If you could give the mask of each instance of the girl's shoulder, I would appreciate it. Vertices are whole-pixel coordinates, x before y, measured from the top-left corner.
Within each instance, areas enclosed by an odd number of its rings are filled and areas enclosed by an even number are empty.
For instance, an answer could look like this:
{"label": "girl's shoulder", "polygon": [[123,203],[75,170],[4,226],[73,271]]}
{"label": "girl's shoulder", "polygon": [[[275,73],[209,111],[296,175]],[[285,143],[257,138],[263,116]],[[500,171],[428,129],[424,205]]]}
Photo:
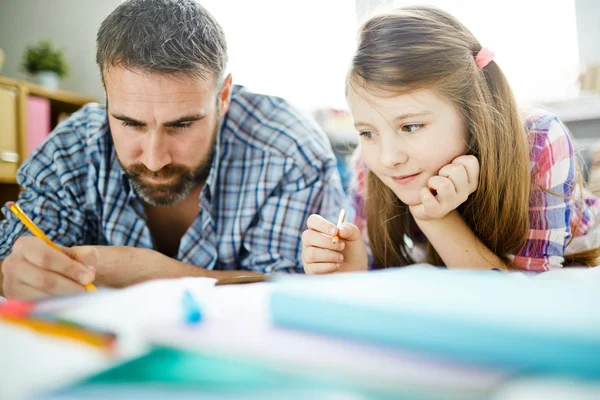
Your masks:
{"label": "girl's shoulder", "polygon": [[574,156],[574,143],[571,134],[565,124],[554,114],[546,110],[538,108],[521,109],[521,115],[530,149],[530,158],[532,169],[535,164],[543,164],[546,166],[542,170],[550,169],[553,165],[562,161],[571,160]]}
{"label": "girl's shoulder", "polygon": [[568,134],[568,130],[565,125],[558,116],[547,110],[540,108],[535,108],[530,107],[521,109],[521,118],[524,124],[527,135],[536,134],[546,135],[551,134],[556,134],[561,135]]}

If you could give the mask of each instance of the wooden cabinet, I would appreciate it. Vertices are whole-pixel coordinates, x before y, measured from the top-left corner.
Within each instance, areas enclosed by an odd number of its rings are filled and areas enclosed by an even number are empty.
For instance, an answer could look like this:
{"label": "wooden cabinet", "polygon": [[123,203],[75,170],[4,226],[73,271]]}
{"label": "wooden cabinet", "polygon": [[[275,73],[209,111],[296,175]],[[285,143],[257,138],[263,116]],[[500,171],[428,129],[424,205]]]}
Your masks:
{"label": "wooden cabinet", "polygon": [[49,91],[40,86],[24,81],[0,76],[0,206],[10,200],[15,200],[18,195],[19,189],[16,180],[16,173],[19,166],[29,155],[32,149],[31,142],[27,132],[32,132],[28,126],[28,121],[38,123],[35,115],[28,115],[28,110],[32,110],[33,100],[45,102],[48,122],[47,129],[49,133],[58,123],[61,116],[71,114],[86,104],[97,100],[63,90]]}
{"label": "wooden cabinet", "polygon": [[20,159],[19,149],[17,141],[18,134],[17,123],[17,109],[18,91],[16,88],[8,86],[0,86],[0,182],[13,182]]}

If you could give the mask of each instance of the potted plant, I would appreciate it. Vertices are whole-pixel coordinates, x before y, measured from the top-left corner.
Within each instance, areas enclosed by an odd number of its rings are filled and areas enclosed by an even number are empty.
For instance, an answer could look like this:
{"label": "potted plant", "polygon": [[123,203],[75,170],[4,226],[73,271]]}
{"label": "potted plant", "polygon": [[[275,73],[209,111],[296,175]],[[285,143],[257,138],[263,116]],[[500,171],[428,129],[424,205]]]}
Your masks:
{"label": "potted plant", "polygon": [[64,58],[63,51],[54,48],[51,42],[47,40],[43,40],[32,46],[27,46],[24,53],[22,65],[23,70],[36,77],[39,84],[50,90],[54,90],[58,89],[60,79],[65,77],[68,72],[68,68]]}

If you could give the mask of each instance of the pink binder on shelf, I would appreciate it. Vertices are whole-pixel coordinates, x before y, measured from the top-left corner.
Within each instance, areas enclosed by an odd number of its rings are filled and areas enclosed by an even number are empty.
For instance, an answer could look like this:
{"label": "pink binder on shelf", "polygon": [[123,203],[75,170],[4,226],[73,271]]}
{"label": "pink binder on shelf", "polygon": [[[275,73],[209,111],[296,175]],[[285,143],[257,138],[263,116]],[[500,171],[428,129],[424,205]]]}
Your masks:
{"label": "pink binder on shelf", "polygon": [[47,99],[34,96],[27,96],[27,155],[30,155],[36,147],[42,143],[50,133],[50,101]]}

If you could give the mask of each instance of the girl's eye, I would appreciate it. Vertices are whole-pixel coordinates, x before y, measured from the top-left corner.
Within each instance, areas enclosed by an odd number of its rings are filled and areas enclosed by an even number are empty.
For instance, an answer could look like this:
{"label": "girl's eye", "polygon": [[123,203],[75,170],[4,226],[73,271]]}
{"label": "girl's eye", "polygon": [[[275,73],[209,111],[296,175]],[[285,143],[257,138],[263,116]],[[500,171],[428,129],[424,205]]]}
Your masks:
{"label": "girl's eye", "polygon": [[364,138],[368,140],[368,139],[372,139],[375,135],[375,133],[371,131],[361,131],[359,135]]}
{"label": "girl's eye", "polygon": [[425,124],[406,124],[401,127],[401,130],[404,132],[410,133],[414,133],[421,129],[424,125]]}

